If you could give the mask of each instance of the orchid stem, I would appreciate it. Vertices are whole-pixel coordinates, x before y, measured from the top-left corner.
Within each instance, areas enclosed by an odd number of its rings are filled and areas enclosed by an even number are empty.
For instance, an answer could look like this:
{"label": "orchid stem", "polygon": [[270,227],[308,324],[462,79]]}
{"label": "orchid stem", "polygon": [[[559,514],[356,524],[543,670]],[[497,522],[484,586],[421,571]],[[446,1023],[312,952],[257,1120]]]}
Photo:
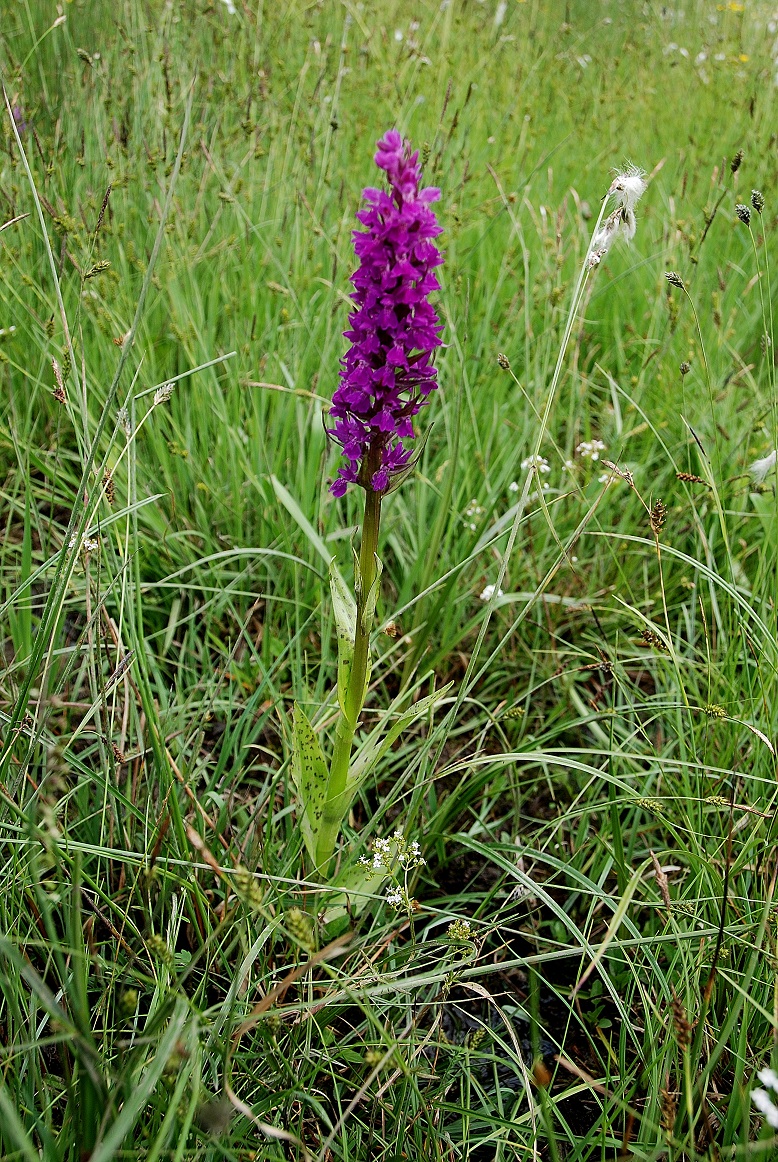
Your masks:
{"label": "orchid stem", "polygon": [[354,651],[345,701],[345,712],[339,715],[322,822],[317,847],[317,869],[323,873],[334,851],[343,816],[337,801],[346,789],[353,741],[364,702],[369,660],[370,638],[370,626],[365,615],[370,591],[376,579],[378,542],[382,494],[367,487],[356,588],[357,604]]}

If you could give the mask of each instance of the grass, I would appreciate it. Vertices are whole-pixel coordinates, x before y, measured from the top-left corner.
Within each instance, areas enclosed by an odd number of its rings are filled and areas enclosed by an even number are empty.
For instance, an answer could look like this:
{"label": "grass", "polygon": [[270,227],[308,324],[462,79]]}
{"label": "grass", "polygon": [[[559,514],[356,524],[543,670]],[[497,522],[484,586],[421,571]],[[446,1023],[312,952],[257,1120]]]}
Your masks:
{"label": "grass", "polygon": [[[62,11],[28,0],[3,15],[0,56],[9,102],[22,110],[19,137],[5,113],[0,160],[0,225],[27,214],[0,232],[0,465],[3,505],[0,712],[0,1155],[5,1159],[526,1159],[736,1159],[777,1157],[776,1140],[749,1101],[756,1070],[776,1061],[776,808],[778,524],[774,474],[756,486],[747,466],[778,445],[770,270],[775,270],[775,64],[768,6],[515,3],[245,5],[66,2]],[[427,859],[407,880],[419,910],[395,913],[384,899],[387,881],[363,879],[350,901],[308,876],[289,773],[292,701],[320,726],[330,718],[337,648],[325,574],[332,554],[346,572],[361,498],[335,501],[326,490],[336,462],[321,425],[343,350],[354,218],[376,140],[392,124],[412,137],[442,195],[441,389],[421,420],[432,427],[417,474],[384,505],[382,594],[375,666],[364,726],[401,691],[455,685],[439,709],[402,736],[356,803],[340,846],[342,879],[376,839],[400,829]],[[615,248],[589,278],[565,348],[574,288],[612,168],[628,158],[652,173],[632,248]],[[548,460],[547,490],[529,489],[522,462],[538,451]],[[767,201],[748,229],[734,214],[755,187]],[[54,358],[64,373],[65,403],[54,398]],[[606,445],[597,462],[576,450],[588,440]],[[602,466],[606,458],[634,476],[634,486]],[[664,280],[677,270],[689,294]]]}

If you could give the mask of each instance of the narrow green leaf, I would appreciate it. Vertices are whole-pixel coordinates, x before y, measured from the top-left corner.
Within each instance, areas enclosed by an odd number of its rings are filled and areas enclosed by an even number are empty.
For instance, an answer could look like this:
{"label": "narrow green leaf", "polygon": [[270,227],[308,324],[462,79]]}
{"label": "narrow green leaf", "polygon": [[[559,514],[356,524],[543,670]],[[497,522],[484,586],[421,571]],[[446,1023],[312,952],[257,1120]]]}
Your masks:
{"label": "narrow green leaf", "polygon": [[353,658],[357,610],[355,601],[333,560],[329,567],[331,593],[336,624],[338,647],[338,675],[337,680],[338,696],[341,712],[345,714],[346,696]]}
{"label": "narrow green leaf", "polygon": [[8,1148],[15,1148],[18,1157],[26,1162],[40,1162],[40,1155],[29,1137],[19,1116],[14,1102],[10,1095],[5,1082],[0,1074],[0,1123],[2,1127],[0,1131],[0,1147],[5,1142]]}
{"label": "narrow green leaf", "polygon": [[380,580],[383,569],[382,563],[376,553],[374,557],[376,565],[376,570],[374,579],[368,592],[362,616],[362,625],[363,629],[366,634],[370,633],[376,609],[380,586]]}
{"label": "narrow green leaf", "polygon": [[287,510],[304,533],[312,546],[329,567],[332,558],[332,554],[304,514],[297,501],[281,482],[272,474],[270,479],[277,498]]}
{"label": "narrow green leaf", "polygon": [[348,807],[367,777],[403,731],[414,722],[428,713],[433,706],[445,697],[453,683],[448,683],[432,694],[414,703],[395,718],[397,701],[388,709],[355,756],[350,766],[348,779],[344,796],[349,800],[344,812]]}
{"label": "narrow green leaf", "polygon": [[128,1134],[136,1126],[144,1108],[150,1098],[181,1035],[188,1016],[188,1008],[185,1001],[179,1001],[166,1031],[151,1057],[147,1066],[133,1087],[118,1116],[108,1129],[104,1137],[99,1141],[90,1157],[90,1162],[107,1162],[114,1158]]}
{"label": "narrow green leaf", "polygon": [[300,825],[307,850],[315,863],[318,837],[322,819],[329,775],[327,765],[317,737],[307,717],[299,704],[295,703],[293,712],[292,763],[292,777],[300,802]]}

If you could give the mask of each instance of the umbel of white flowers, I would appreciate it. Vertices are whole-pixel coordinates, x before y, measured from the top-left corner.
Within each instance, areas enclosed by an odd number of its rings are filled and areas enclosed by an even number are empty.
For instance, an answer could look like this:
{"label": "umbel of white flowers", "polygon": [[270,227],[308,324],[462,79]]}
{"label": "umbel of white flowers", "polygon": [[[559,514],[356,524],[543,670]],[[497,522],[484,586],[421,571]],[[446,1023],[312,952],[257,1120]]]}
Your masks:
{"label": "umbel of white flowers", "polygon": [[616,175],[605,198],[615,198],[617,203],[615,209],[606,217],[593,240],[588,260],[590,269],[597,266],[610,249],[616,238],[620,237],[629,242],[633,239],[636,231],[635,206],[647,187],[644,171],[631,165]]}

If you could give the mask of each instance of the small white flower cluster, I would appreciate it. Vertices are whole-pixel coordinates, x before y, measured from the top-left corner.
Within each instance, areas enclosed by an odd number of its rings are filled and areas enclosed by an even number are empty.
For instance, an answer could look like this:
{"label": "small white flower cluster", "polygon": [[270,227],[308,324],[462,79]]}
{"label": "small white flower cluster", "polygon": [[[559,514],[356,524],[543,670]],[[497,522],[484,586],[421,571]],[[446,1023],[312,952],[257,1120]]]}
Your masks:
{"label": "small white flower cluster", "polygon": [[635,237],[636,223],[634,208],[647,187],[644,171],[631,165],[615,177],[605,197],[616,197],[617,206],[603,222],[592,242],[588,260],[589,269],[596,267],[608,252],[617,237],[621,237],[628,243]]}
{"label": "small white flower cluster", "polygon": [[387,903],[397,911],[409,911],[412,906],[411,900],[407,890],[404,886],[396,884],[387,890],[385,897]]}
{"label": "small white flower cluster", "polygon": [[517,481],[512,481],[508,486],[508,491],[512,493],[517,493],[519,490],[519,485]]}
{"label": "small white flower cluster", "polygon": [[751,1100],[753,1104],[766,1119],[768,1124],[774,1129],[778,1129],[778,1108],[771,1098],[768,1090],[778,1095],[778,1076],[772,1068],[764,1068],[757,1073],[757,1077],[767,1089],[758,1088],[751,1091]]}
{"label": "small white flower cluster", "polygon": [[421,854],[420,844],[416,841],[408,843],[401,831],[396,830],[391,839],[381,838],[376,839],[373,846],[372,859],[362,856],[359,863],[377,873],[392,874],[396,865],[406,871],[427,865]]}
{"label": "small white flower cluster", "polygon": [[403,874],[403,883],[394,882],[387,890],[385,899],[394,909],[409,912],[414,910],[414,903],[407,888],[407,878],[410,871],[427,865],[421,854],[420,844],[416,841],[408,842],[400,831],[396,830],[390,839],[382,838],[376,839],[373,846],[372,858],[362,856],[359,861],[361,865],[368,868],[372,874],[381,874],[395,877],[400,870]]}
{"label": "small white flower cluster", "polygon": [[472,499],[469,503],[464,512],[464,516],[469,529],[475,531],[477,527],[476,520],[484,515],[486,510],[476,499]]}
{"label": "small white flower cluster", "polygon": [[607,472],[603,472],[598,478],[598,483],[602,484],[607,485],[611,483],[615,480],[615,476],[612,474]]}
{"label": "small white flower cluster", "polygon": [[601,452],[606,450],[606,446],[601,440],[594,440],[592,441],[585,441],[579,444],[576,449],[576,453],[582,458],[589,458],[593,461],[598,461]]}
{"label": "small white flower cluster", "polygon": [[521,468],[523,471],[534,468],[541,474],[548,474],[550,470],[549,462],[543,456],[538,455],[528,457],[521,462]]}
{"label": "small white flower cluster", "polygon": [[484,602],[490,601],[496,592],[498,597],[503,597],[503,590],[497,587],[493,584],[488,584],[480,594],[480,600]]}
{"label": "small white flower cluster", "polygon": [[[84,537],[81,547],[83,552],[88,553],[96,551],[99,546],[99,540],[96,538]],[[77,541],[76,537],[74,534],[70,539],[69,544],[69,548],[72,549],[76,547]]]}

